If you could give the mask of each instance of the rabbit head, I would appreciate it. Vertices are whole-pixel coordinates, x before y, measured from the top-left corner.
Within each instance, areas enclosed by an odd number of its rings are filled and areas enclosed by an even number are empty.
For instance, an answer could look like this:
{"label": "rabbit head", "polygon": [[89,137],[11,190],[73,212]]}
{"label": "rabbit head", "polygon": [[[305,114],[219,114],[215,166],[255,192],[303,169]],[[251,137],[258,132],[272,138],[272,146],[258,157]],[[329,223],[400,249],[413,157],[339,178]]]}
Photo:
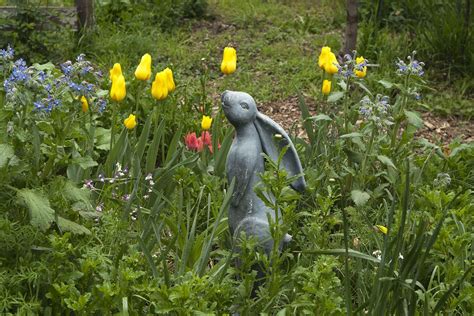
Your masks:
{"label": "rabbit head", "polygon": [[263,152],[269,156],[273,161],[277,161],[281,151],[286,147],[286,151],[280,164],[287,170],[289,175],[298,177],[290,186],[297,191],[301,192],[305,190],[306,184],[304,179],[302,167],[296,150],[290,138],[280,125],[275,122],[267,116],[258,111],[254,99],[248,94],[244,92],[226,91],[221,96],[223,112],[232,125],[238,130],[249,124],[253,124],[257,132],[254,137],[261,145]]}
{"label": "rabbit head", "polygon": [[225,90],[221,97],[222,107],[225,115],[231,124],[237,127],[238,126],[247,124],[252,122],[255,120],[257,113],[257,108],[254,99],[248,94],[244,92],[231,91]]}

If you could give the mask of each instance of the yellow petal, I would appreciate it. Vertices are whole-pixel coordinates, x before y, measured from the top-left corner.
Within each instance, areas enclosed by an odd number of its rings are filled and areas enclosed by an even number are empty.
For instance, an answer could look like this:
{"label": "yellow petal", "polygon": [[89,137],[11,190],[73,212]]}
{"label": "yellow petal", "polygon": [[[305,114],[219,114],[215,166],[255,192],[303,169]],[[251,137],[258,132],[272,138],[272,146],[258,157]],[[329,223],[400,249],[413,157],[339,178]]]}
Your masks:
{"label": "yellow petal", "polygon": [[209,130],[211,126],[212,122],[212,118],[208,116],[206,116],[204,115],[202,119],[201,126],[203,130]]}
{"label": "yellow petal", "polygon": [[156,74],[155,79],[152,84],[152,87],[151,92],[153,97],[158,100],[165,100],[168,95],[168,89],[167,76],[165,72],[161,71]]}
{"label": "yellow petal", "polygon": [[85,114],[88,111],[89,107],[87,99],[86,100],[85,96],[82,96],[80,100],[82,104],[82,110]]}
{"label": "yellow petal", "polygon": [[149,79],[151,76],[151,56],[148,54],[146,54],[142,56],[141,61],[137,68],[135,72],[135,77],[139,80],[145,81]]}
{"label": "yellow petal", "polygon": [[330,52],[331,52],[331,48],[327,46],[323,46],[325,47],[322,47],[321,52],[318,59],[318,64],[321,69],[324,69],[324,65],[327,63],[327,59]]}
{"label": "yellow petal", "polygon": [[119,102],[123,100],[125,98],[126,94],[126,87],[125,80],[123,75],[119,75],[113,78],[111,89],[110,92],[110,97],[115,101]]}
{"label": "yellow petal", "polygon": [[129,117],[124,120],[124,124],[126,128],[130,130],[136,127],[137,123],[136,120],[136,116],[132,114],[130,114]]}
{"label": "yellow petal", "polygon": [[232,47],[225,47],[224,50],[223,55],[223,59],[221,65],[221,70],[225,75],[232,74],[236,69],[236,65],[237,59],[236,50]]}
{"label": "yellow petal", "polygon": [[122,75],[121,65],[119,63],[115,63],[112,69],[110,70],[110,74],[109,78],[112,82],[114,79],[114,78],[120,75]]}
{"label": "yellow petal", "polygon": [[382,225],[375,225],[379,230],[381,232],[386,235],[388,232],[388,231],[387,227],[386,227]]}
{"label": "yellow petal", "polygon": [[168,92],[172,92],[174,91],[176,87],[174,81],[173,73],[171,69],[167,67],[164,71],[166,75],[167,82]]}
{"label": "yellow petal", "polygon": [[324,80],[323,82],[322,89],[322,93],[325,95],[329,95],[329,94],[331,90],[331,81],[327,80]]}

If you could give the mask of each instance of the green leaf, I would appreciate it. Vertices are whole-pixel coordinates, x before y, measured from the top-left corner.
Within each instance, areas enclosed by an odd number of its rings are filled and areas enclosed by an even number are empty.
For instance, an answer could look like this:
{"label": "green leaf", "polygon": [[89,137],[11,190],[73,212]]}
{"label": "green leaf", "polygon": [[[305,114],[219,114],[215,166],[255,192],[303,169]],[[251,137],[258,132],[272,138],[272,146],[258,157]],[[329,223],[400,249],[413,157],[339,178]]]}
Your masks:
{"label": "green leaf", "polygon": [[36,125],[40,131],[44,132],[50,135],[54,134],[54,129],[50,122],[44,121],[40,121],[36,123]]}
{"label": "green leaf", "polygon": [[395,169],[397,169],[396,167],[390,158],[386,156],[382,155],[377,155],[377,159],[387,166],[389,166]]}
{"label": "green leaf", "polygon": [[30,213],[31,218],[30,223],[34,226],[39,228],[44,231],[48,229],[54,220],[54,216],[55,212],[50,206],[50,202],[42,193],[38,192],[28,189],[23,189],[18,191],[18,198],[24,203],[25,203]]}
{"label": "green leaf", "polygon": [[370,196],[368,193],[358,190],[352,190],[351,193],[351,197],[354,202],[357,206],[361,206],[365,205],[370,198]]}
{"label": "green leaf", "polygon": [[110,148],[111,129],[105,129],[100,127],[96,127],[95,132],[95,146],[97,149],[104,150],[109,150]]}
{"label": "green leaf", "polygon": [[158,151],[161,139],[163,134],[164,134],[165,122],[163,119],[155,129],[153,139],[151,144],[149,145],[147,154],[146,159],[146,173],[152,172],[155,168]]}
{"label": "green leaf", "polygon": [[360,137],[364,136],[360,133],[356,132],[352,132],[352,133],[345,134],[340,136],[340,138],[348,138]]}
{"label": "green leaf", "polygon": [[137,147],[137,158],[140,162],[142,158],[144,153],[146,144],[148,140],[151,124],[153,115],[149,115],[147,119],[141,134],[139,140]]}
{"label": "green leaf", "polygon": [[0,168],[7,166],[8,162],[15,156],[13,148],[10,145],[6,144],[0,144]]}
{"label": "green leaf", "polygon": [[61,192],[64,197],[69,201],[72,202],[81,202],[86,205],[87,205],[88,208],[92,208],[90,201],[90,195],[91,195],[89,190],[84,188],[78,188],[73,182],[69,181],[64,181]]}
{"label": "green leaf", "polygon": [[324,114],[320,114],[315,116],[309,117],[309,119],[316,121],[314,122],[323,121],[332,121],[332,120],[328,115]]}
{"label": "green leaf", "polygon": [[76,164],[78,164],[81,168],[85,170],[89,168],[94,167],[98,165],[99,164],[90,157],[91,156],[88,156],[84,157],[80,157],[72,159],[71,163]]}
{"label": "green leaf", "polygon": [[388,81],[384,80],[379,80],[378,83],[379,83],[383,86],[388,89],[391,89],[394,85],[394,84]]}
{"label": "green leaf", "polygon": [[[345,249],[329,249],[327,250],[320,250],[308,251],[304,251],[304,253],[312,254],[325,255],[333,255],[338,256],[347,254]],[[372,256],[361,252],[350,249],[348,249],[348,255],[351,257],[362,259],[373,262],[378,263],[380,263],[380,260],[375,257]]]}
{"label": "green leaf", "polygon": [[357,81],[354,83],[357,85],[363,90],[371,96],[373,96],[372,92],[361,82]]}
{"label": "green leaf", "polygon": [[344,92],[338,91],[330,94],[327,100],[327,102],[333,103],[338,101],[339,100],[344,97]]}
{"label": "green leaf", "polygon": [[420,117],[418,113],[406,110],[404,112],[407,119],[408,123],[416,127],[416,128],[420,128],[423,127],[423,121],[421,117]]}
{"label": "green leaf", "polygon": [[58,225],[62,230],[72,232],[70,233],[79,234],[84,234],[89,235],[91,234],[90,230],[83,226],[74,222],[61,217],[58,217]]}

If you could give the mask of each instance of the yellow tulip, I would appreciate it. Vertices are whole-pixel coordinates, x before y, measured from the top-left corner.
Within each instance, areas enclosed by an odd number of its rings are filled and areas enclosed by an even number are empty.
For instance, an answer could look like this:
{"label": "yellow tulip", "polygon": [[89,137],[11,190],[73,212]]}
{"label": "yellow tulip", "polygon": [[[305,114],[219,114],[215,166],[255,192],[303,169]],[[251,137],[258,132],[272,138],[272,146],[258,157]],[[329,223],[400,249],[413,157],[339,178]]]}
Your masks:
{"label": "yellow tulip", "polygon": [[[366,76],[367,70],[367,66],[364,66],[362,70],[359,70],[355,69],[354,72],[356,76],[360,78],[364,78]],[[365,60],[364,57],[361,56],[356,58],[356,64],[358,65],[364,63]]]}
{"label": "yellow tulip", "polygon": [[122,75],[121,65],[119,63],[115,63],[112,69],[110,69],[110,75],[109,77],[110,81],[113,81],[114,78],[120,75]]}
{"label": "yellow tulip", "polygon": [[386,235],[388,232],[388,231],[387,227],[386,227],[382,225],[375,225],[378,229],[379,231]]}
{"label": "yellow tulip", "polygon": [[165,72],[161,71],[156,74],[155,79],[152,84],[152,87],[151,92],[153,97],[158,100],[165,100],[168,95],[168,89],[167,76]]}
{"label": "yellow tulip", "polygon": [[211,126],[212,122],[212,118],[209,116],[204,115],[202,119],[201,126],[203,130],[209,130]]}
{"label": "yellow tulip", "polygon": [[120,75],[114,77],[112,81],[112,85],[110,91],[110,96],[112,100],[119,102],[123,100],[125,98],[126,94],[126,86],[124,76],[120,74]]}
{"label": "yellow tulip", "polygon": [[225,47],[224,49],[222,62],[221,65],[221,72],[227,75],[232,74],[236,69],[236,65],[237,59],[236,50],[232,47]]}
{"label": "yellow tulip", "polygon": [[147,54],[146,54],[142,56],[141,61],[137,68],[136,69],[135,73],[135,77],[139,80],[145,81],[150,79],[151,75],[151,61],[152,63],[151,55]]}
{"label": "yellow tulip", "polygon": [[129,117],[124,120],[124,124],[126,128],[130,130],[135,128],[137,124],[136,120],[136,116],[132,114],[130,114]]}
{"label": "yellow tulip", "polygon": [[174,91],[176,87],[174,82],[173,73],[171,69],[167,67],[164,71],[166,75],[167,79],[167,82],[168,92],[172,92]]}
{"label": "yellow tulip", "polygon": [[80,99],[80,100],[82,104],[82,112],[86,113],[88,111],[89,107],[87,99],[86,100],[85,96],[82,96]]}
{"label": "yellow tulip", "polygon": [[325,95],[329,95],[329,94],[331,90],[331,81],[329,80],[324,80],[323,82],[322,89],[322,93]]}
{"label": "yellow tulip", "polygon": [[320,68],[324,70],[324,66],[326,63],[327,58],[329,53],[331,52],[331,48],[327,46],[323,46],[325,47],[322,47],[321,52],[318,59],[318,64]]}
{"label": "yellow tulip", "polygon": [[336,58],[335,54],[331,52],[330,51],[326,57],[326,61],[324,65],[323,64],[324,69],[328,74],[332,75],[338,72],[339,68],[338,67],[339,65]]}

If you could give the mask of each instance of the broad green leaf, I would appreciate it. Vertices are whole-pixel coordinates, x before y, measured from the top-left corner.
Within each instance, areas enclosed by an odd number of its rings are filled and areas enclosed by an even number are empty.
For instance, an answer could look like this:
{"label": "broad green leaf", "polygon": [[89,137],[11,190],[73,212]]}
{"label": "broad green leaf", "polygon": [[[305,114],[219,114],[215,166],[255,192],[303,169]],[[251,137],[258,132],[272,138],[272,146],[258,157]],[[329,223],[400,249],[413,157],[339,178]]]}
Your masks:
{"label": "broad green leaf", "polygon": [[334,103],[332,102],[337,102],[339,100],[344,97],[344,92],[338,91],[330,94],[327,100],[327,102]]}
{"label": "broad green leaf", "polygon": [[64,197],[69,201],[74,202],[81,202],[85,204],[90,208],[91,208],[90,197],[90,192],[88,189],[84,188],[78,188],[75,184],[70,181],[65,181],[62,188],[61,192]]}
{"label": "broad green leaf", "polygon": [[40,121],[36,123],[36,125],[40,131],[44,132],[50,135],[54,134],[54,129],[50,122],[44,121]]}
{"label": "broad green leaf", "polygon": [[379,83],[383,86],[388,89],[391,89],[394,85],[394,84],[388,81],[384,80],[379,80],[378,83]]}
{"label": "broad green leaf", "polygon": [[62,230],[71,232],[75,234],[84,234],[89,235],[91,234],[90,230],[83,226],[74,222],[61,217],[58,217],[58,225]]}
{"label": "broad green leaf", "polygon": [[421,117],[420,117],[418,113],[406,110],[404,112],[407,119],[408,123],[416,127],[416,128],[420,128],[423,127],[423,121]]}
{"label": "broad green leaf", "polygon": [[377,159],[387,166],[389,166],[395,169],[397,169],[396,167],[390,158],[386,156],[382,155],[377,155]]}
{"label": "broad green leaf", "polygon": [[80,157],[72,159],[71,163],[74,164],[78,164],[81,168],[85,170],[89,168],[94,167],[98,165],[99,164],[90,157],[91,156],[88,156],[84,157]]}
{"label": "broad green leaf", "polygon": [[370,196],[368,193],[358,190],[352,190],[351,193],[351,197],[354,202],[357,206],[361,206],[365,205],[370,198]]}
{"label": "broad green leaf", "polygon": [[308,119],[310,119],[316,121],[314,122],[323,121],[332,121],[332,120],[328,115],[324,114],[318,114],[320,115],[313,116]]}
{"label": "broad green leaf", "polygon": [[0,144],[0,168],[1,168],[5,167],[8,163],[10,159],[11,159],[15,156],[13,148],[9,145],[7,144]]}
{"label": "broad green leaf", "polygon": [[109,150],[110,148],[110,143],[111,133],[110,129],[105,129],[100,127],[96,127],[95,132],[95,147],[98,149],[105,150]]}
{"label": "broad green leaf", "polygon": [[148,140],[151,124],[153,115],[149,115],[147,119],[141,134],[139,140],[137,147],[137,158],[140,162],[142,158],[145,150],[146,144]]}
{"label": "broad green leaf", "polygon": [[300,92],[298,95],[298,105],[301,111],[302,116],[303,120],[303,126],[305,129],[309,139],[310,143],[314,143],[315,139],[314,131],[312,123],[307,120],[310,118],[310,113],[303,96]]}
{"label": "broad green leaf", "polygon": [[181,129],[178,129],[175,133],[170,143],[169,142],[168,150],[165,161],[165,164],[167,164],[172,158],[177,149],[179,139],[181,138]]}
{"label": "broad green leaf", "polygon": [[28,209],[30,213],[31,221],[30,221],[32,225],[39,228],[43,230],[43,231],[48,229],[54,220],[54,216],[55,212],[50,206],[49,200],[45,197],[42,193],[28,189],[23,189],[18,191],[18,196],[20,200],[24,203]]}
{"label": "broad green leaf", "polygon": [[361,82],[357,81],[354,83],[357,85],[363,90],[371,96],[373,96],[372,92]]}
{"label": "broad green leaf", "polygon": [[165,122],[163,119],[155,129],[153,139],[151,144],[149,145],[146,158],[146,173],[152,172],[155,168],[157,156],[160,143],[163,133],[164,135]]}

